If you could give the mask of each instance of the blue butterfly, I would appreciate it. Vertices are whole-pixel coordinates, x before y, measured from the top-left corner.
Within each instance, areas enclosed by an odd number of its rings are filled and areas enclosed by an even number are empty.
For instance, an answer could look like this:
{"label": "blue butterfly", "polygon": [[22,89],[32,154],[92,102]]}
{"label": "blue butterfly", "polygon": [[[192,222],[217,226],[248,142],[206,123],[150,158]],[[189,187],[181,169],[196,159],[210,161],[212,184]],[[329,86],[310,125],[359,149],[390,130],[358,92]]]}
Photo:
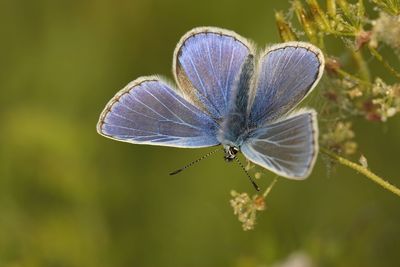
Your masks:
{"label": "blue butterfly", "polygon": [[112,98],[103,111],[97,125],[97,131],[103,136],[130,143],[189,148],[196,148],[222,145],[225,153],[225,160],[232,161],[240,150],[250,161],[284,177],[294,179],[305,179],[310,173],[315,163],[318,152],[318,133],[316,112],[310,108],[294,112],[292,111],[315,87],[322,75],[324,67],[324,60],[322,52],[312,44],[301,42],[289,42],[272,46],[257,56],[255,49],[248,40],[231,31],[210,27],[194,28],[183,36],[175,49],[173,61],[173,73],[179,89],[156,76],[142,77],[134,80]]}

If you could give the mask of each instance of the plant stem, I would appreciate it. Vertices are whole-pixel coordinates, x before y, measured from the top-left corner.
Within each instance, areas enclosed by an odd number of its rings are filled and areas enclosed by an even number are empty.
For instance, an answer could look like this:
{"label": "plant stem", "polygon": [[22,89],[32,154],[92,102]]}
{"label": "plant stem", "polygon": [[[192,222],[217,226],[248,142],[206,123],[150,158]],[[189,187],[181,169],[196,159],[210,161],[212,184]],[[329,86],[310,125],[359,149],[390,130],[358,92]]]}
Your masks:
{"label": "plant stem", "polygon": [[320,151],[328,156],[332,159],[339,163],[352,169],[362,174],[373,181],[381,186],[385,189],[395,194],[400,197],[400,189],[390,183],[372,172],[368,169],[358,164],[348,160],[324,148],[320,148]]}
{"label": "plant stem", "polygon": [[263,194],[263,196],[265,199],[270,192],[278,180],[278,176],[274,176],[276,177],[274,179],[268,187]]}
{"label": "plant stem", "polygon": [[364,80],[369,82],[370,80],[370,74],[368,66],[363,56],[361,51],[352,51],[353,57],[356,63],[360,73],[360,75],[362,78]]}
{"label": "plant stem", "polygon": [[399,79],[400,79],[400,73],[395,70],[390,64],[385,61],[380,53],[374,48],[370,46],[369,45],[369,50],[372,56],[374,56],[377,60],[381,62],[386,69],[392,74]]}
{"label": "plant stem", "polygon": [[340,68],[339,67],[336,71],[341,77],[346,79],[350,79],[360,84],[367,85],[371,84],[370,83],[359,78],[347,72]]}

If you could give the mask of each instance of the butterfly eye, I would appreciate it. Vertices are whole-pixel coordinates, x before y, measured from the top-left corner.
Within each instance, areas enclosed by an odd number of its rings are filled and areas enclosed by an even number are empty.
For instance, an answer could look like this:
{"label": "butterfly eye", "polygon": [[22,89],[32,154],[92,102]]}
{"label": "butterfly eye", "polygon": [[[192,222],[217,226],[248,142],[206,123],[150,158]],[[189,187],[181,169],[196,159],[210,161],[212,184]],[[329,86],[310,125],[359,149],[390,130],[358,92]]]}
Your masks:
{"label": "butterfly eye", "polygon": [[240,151],[239,150],[237,147],[230,147],[230,150],[231,154],[235,155],[236,154]]}

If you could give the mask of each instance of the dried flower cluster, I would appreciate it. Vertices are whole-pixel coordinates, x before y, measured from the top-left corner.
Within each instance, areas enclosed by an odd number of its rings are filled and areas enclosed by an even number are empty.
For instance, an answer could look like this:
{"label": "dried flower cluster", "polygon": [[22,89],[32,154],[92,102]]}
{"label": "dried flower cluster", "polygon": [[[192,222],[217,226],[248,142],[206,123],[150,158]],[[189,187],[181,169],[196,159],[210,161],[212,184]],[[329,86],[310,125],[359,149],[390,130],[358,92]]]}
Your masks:
{"label": "dried flower cluster", "polygon": [[373,28],[371,39],[369,44],[375,48],[379,47],[379,43],[383,43],[391,47],[396,53],[399,58],[400,56],[400,27],[395,26],[400,24],[400,15],[391,15],[384,12],[380,12],[379,18],[372,22]]}
{"label": "dried flower cluster", "polygon": [[351,122],[345,122],[339,121],[331,127],[322,135],[321,140],[322,145],[337,153],[341,154],[350,155],[354,154],[357,148],[357,143],[353,141],[355,135],[351,127]]}
{"label": "dried flower cluster", "polygon": [[261,195],[255,195],[251,197],[246,193],[239,193],[235,191],[231,191],[231,196],[234,198],[229,201],[234,211],[234,214],[238,216],[239,221],[242,223],[242,227],[245,231],[254,229],[256,221],[256,217],[257,211],[265,210],[266,207],[265,202],[265,198]]}
{"label": "dried flower cluster", "polygon": [[[245,231],[254,229],[256,221],[257,212],[262,211],[266,209],[266,204],[265,202],[267,197],[276,183],[278,178],[277,175],[262,195],[256,194],[251,197],[246,193],[239,193],[233,190],[231,192],[232,200],[231,198],[230,203],[234,211],[234,214],[238,216],[239,221],[242,223],[242,227]],[[249,162],[246,168],[252,169],[255,165]],[[256,178],[262,174],[258,171],[255,175]]]}
{"label": "dried flower cluster", "polygon": [[386,121],[388,118],[393,116],[400,111],[400,83],[395,84],[390,86],[384,83],[383,79],[376,78],[372,88],[372,94],[373,96],[372,103],[375,108],[376,115],[382,121]]}

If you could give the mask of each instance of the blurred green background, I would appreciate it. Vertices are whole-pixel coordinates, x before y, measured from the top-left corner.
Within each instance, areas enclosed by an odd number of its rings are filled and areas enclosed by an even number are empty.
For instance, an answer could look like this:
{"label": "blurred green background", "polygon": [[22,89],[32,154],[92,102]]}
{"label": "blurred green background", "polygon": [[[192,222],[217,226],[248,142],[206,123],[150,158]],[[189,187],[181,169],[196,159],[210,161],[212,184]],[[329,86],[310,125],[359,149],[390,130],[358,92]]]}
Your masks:
{"label": "blurred green background", "polygon": [[[229,204],[230,190],[253,192],[249,182],[237,165],[227,165],[219,154],[176,176],[170,177],[169,172],[205,154],[211,149],[191,150],[133,145],[113,141],[97,135],[95,128],[99,114],[109,99],[130,81],[142,75],[160,74],[171,78],[172,53],[179,38],[187,31],[196,26],[216,26],[231,29],[263,46],[267,43],[279,42],[272,11],[289,8],[289,2],[280,0],[246,1],[121,0],[75,1],[20,1],[0,2],[1,64],[0,87],[0,266],[86,266],[232,266],[236,267],[269,266],[282,261],[294,253],[301,253],[310,259],[315,266],[399,266],[400,232],[400,199],[350,170],[340,167],[328,170],[321,156],[311,177],[303,182],[280,180],[267,200],[267,211],[261,213],[255,231],[243,232]],[[355,126],[359,143],[373,170],[399,185],[400,120],[395,118],[383,125],[357,121]],[[273,178],[271,173],[258,182],[265,188]]]}

